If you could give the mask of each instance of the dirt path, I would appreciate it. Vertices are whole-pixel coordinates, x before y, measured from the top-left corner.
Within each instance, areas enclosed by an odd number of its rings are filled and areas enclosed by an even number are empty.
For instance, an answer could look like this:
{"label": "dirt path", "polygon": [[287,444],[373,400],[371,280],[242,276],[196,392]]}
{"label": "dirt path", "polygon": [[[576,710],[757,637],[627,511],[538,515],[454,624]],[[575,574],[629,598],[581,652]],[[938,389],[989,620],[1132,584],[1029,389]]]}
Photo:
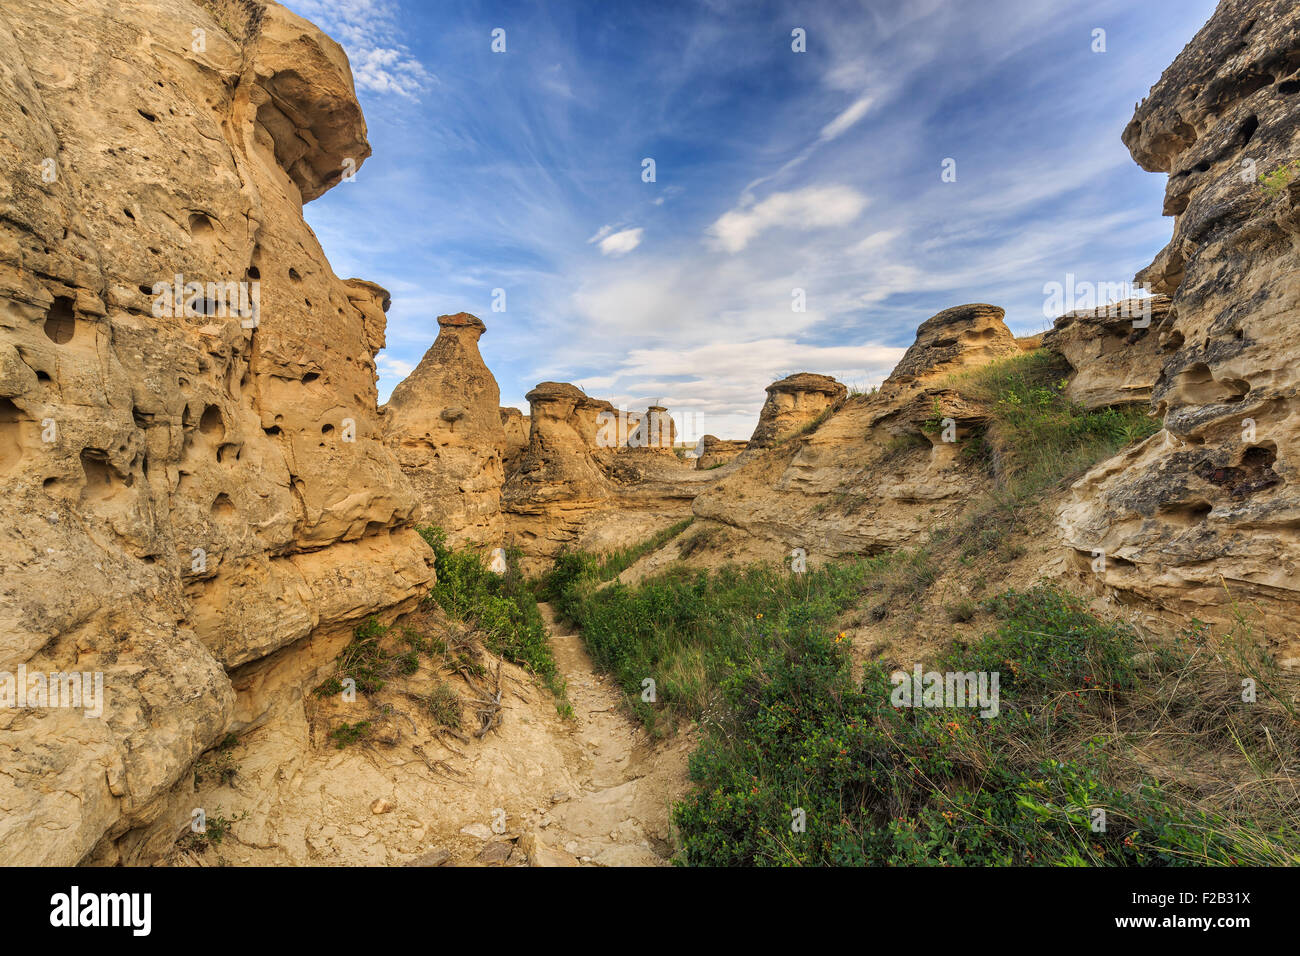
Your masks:
{"label": "dirt path", "polygon": [[[658,743],[622,712],[620,691],[595,671],[579,635],[558,623],[550,606],[541,605],[576,717],[561,719],[550,694],[528,673],[509,664],[500,725],[481,739],[441,740],[402,690],[426,691],[434,675],[428,671],[390,680],[378,700],[410,715],[381,725],[372,702],[360,703],[353,714],[334,701],[330,715],[321,714],[327,704],[306,694],[245,735],[229,754],[238,771],[230,781],[209,776],[195,792],[179,796],[176,810],[179,833],[195,807],[233,824],[226,839],[202,852],[182,853],[173,861],[203,865],[484,865],[597,866],[665,865],[672,851],[671,806],[687,789],[687,758],[696,741],[689,732]],[[363,718],[377,723],[373,738],[340,750],[326,734],[341,721]],[[450,772],[433,772],[427,762],[443,758]]]}
{"label": "dirt path", "polygon": [[671,852],[670,825],[671,804],[686,786],[686,759],[694,742],[684,737],[656,745],[640,724],[627,717],[621,709],[622,693],[608,678],[596,672],[579,635],[558,621],[549,604],[540,607],[550,631],[556,661],[568,684],[568,694],[575,713],[573,736],[578,746],[577,765],[568,769],[581,790],[556,804],[542,825],[545,843],[583,861],[601,865],[664,865]]}

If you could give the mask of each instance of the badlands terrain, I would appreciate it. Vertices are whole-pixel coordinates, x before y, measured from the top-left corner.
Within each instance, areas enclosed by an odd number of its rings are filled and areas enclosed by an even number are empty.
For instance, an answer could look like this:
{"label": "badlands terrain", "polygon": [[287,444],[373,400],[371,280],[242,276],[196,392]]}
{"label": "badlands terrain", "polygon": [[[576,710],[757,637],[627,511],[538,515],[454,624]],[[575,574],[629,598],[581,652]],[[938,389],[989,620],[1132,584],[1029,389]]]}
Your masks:
{"label": "badlands terrain", "polygon": [[[0,862],[10,865],[619,865],[818,863],[1295,863],[1300,857],[1296,791],[1300,652],[1300,103],[1300,8],[1288,0],[1226,0],[1136,108],[1122,140],[1143,170],[1166,174],[1171,241],[1138,277],[1153,295],[1063,314],[1043,336],[1014,337],[998,304],[970,303],[915,317],[916,341],[879,387],[857,391],[813,369],[771,383],[752,435],[679,440],[668,408],[620,409],[566,382],[537,382],[523,410],[507,407],[477,345],[494,327],[468,312],[442,316],[424,358],[381,406],[375,381],[390,293],[367,279],[336,277],[301,211],[371,153],[349,63],[337,43],[270,0],[4,0],[0,27],[0,673],[102,675],[102,714],[9,693],[0,714]],[[1000,717],[891,709],[889,674],[918,667],[1001,673]],[[223,292],[256,283],[258,302],[228,304]]]}

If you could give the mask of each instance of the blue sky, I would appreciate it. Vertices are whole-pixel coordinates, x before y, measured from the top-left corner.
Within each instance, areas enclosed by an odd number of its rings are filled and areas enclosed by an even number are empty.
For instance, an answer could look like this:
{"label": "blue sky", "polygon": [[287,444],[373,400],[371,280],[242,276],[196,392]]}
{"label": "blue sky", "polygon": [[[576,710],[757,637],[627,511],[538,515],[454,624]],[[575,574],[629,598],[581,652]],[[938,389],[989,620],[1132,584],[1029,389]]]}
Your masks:
{"label": "blue sky", "polygon": [[[468,310],[488,324],[480,349],[501,386],[502,402],[528,410],[523,395],[540,380],[570,381],[624,408],[667,405],[685,436],[749,437],[768,383],[795,371],[818,371],[865,389],[888,374],[924,318],[965,301],[1000,304],[1017,335],[1041,331],[1046,282],[1127,282],[1167,242],[1172,224],[1160,216],[1165,177],[1140,171],[1119,140],[1135,106],[1214,9],[1213,1],[901,0],[846,2],[547,3],[290,0],[287,5],[337,38],[349,53],[374,152],[354,177],[304,208],[338,275],[375,280],[392,292],[387,348],[379,358],[381,402],[433,343],[437,315]],[[794,28],[806,31],[806,53],[792,51]],[[505,30],[505,53],[492,52],[492,30]],[[505,289],[505,312],[493,312],[493,289]],[[956,181],[941,181],[945,159],[955,160]],[[804,289],[806,311],[791,310],[795,288]],[[641,178],[646,157],[655,161],[655,182]],[[1097,29],[1105,30],[1105,52],[1093,52]]]}

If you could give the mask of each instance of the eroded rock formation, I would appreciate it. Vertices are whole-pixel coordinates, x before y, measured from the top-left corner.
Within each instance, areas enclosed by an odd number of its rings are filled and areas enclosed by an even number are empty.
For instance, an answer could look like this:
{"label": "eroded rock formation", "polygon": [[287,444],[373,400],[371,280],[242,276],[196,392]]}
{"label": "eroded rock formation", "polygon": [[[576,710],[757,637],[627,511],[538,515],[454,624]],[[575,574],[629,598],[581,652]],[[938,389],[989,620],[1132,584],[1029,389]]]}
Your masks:
{"label": "eroded rock formation", "polygon": [[481,320],[467,312],[438,317],[439,335],[414,371],[395,388],[386,407],[386,429],[402,468],[424,507],[424,520],[443,527],[451,544],[500,545],[504,530],[500,509],[507,438],[501,414],[498,385],[482,358],[476,343],[486,328]]}
{"label": "eroded rock formation", "polygon": [[544,382],[528,393],[530,429],[529,446],[507,479],[502,501],[509,541],[522,549],[528,570],[540,570],[566,545],[600,549],[628,545],[673,522],[689,516],[692,499],[715,477],[701,475],[674,453],[675,425],[663,407],[653,406],[644,415],[622,411],[568,383]]}
{"label": "eroded rock formation", "polygon": [[[738,530],[760,542],[749,553],[777,556],[802,547],[813,560],[850,553],[873,553],[911,543],[955,517],[972,497],[987,488],[988,475],[959,461],[963,440],[988,420],[986,411],[940,383],[946,375],[1022,352],[994,306],[976,305],[948,309],[920,325],[916,341],[877,393],[852,397],[835,406],[843,386],[823,376],[797,375],[769,387],[767,417],[755,434],[792,435],[824,415],[828,417],[805,435],[763,448],[752,442],[737,466],[694,500],[695,518]],[[795,389],[822,402],[798,405],[783,399]],[[803,414],[784,423],[774,408],[801,408]],[[943,419],[952,419],[951,442],[933,424]]]}
{"label": "eroded rock formation", "polygon": [[726,440],[719,439],[712,435],[704,435],[697,446],[699,453],[696,459],[696,470],[709,470],[720,466],[735,459],[748,447],[748,443],[744,441]]}
{"label": "eroded rock formation", "polygon": [[1170,317],[1170,299],[1161,294],[1144,301],[1130,300],[1091,310],[1073,312],[1059,318],[1042,338],[1042,346],[1063,355],[1073,369],[1065,394],[1071,400],[1089,408],[1148,402],[1165,358],[1159,344],[1162,331]]}
{"label": "eroded rock formation", "polygon": [[[1256,605],[1291,633],[1300,618],[1300,501],[1294,492],[1300,451],[1300,382],[1295,333],[1300,305],[1300,8],[1288,0],[1223,0],[1211,19],[1165,72],[1124,131],[1124,142],[1143,169],[1169,173],[1163,212],[1174,217],[1173,239],[1137,278],[1171,299],[1170,317],[1158,332],[1162,366],[1150,398],[1165,427],[1141,446],[1097,467],[1080,481],[1058,517],[1066,540],[1076,550],[1083,578],[1184,618],[1225,619],[1232,600]],[[1106,552],[1105,570],[1093,575],[1094,552]],[[1292,636],[1286,653],[1300,657],[1300,646]]]}
{"label": "eroded rock formation", "polygon": [[504,472],[507,477],[516,471],[529,444],[529,433],[531,425],[530,417],[523,415],[519,409],[511,407],[501,407],[498,412],[505,435],[505,450],[503,458]]}
{"label": "eroded rock formation", "polygon": [[916,339],[882,386],[882,391],[895,393],[922,388],[928,383],[959,371],[1020,353],[1022,349],[1003,321],[1005,313],[1001,307],[985,304],[967,304],[946,309],[927,320],[918,328]]}
{"label": "eroded rock formation", "polygon": [[332,659],[358,620],[411,607],[431,580],[427,549],[411,528],[417,502],[380,433],[373,356],[384,342],[384,295],[378,286],[336,278],[300,210],[370,154],[344,52],[312,25],[274,4],[90,0],[74,5],[8,0],[0,11],[0,453],[0,491],[6,502],[0,561],[0,671],[103,673],[103,716],[72,707],[0,708],[0,863],[141,862],[169,844],[190,818],[184,802],[192,760],[224,734],[257,722]]}
{"label": "eroded rock formation", "polygon": [[848,393],[846,387],[829,376],[806,372],[795,374],[769,385],[766,390],[767,398],[760,412],[759,421],[748,443],[750,448],[766,448],[794,435],[838,405]]}

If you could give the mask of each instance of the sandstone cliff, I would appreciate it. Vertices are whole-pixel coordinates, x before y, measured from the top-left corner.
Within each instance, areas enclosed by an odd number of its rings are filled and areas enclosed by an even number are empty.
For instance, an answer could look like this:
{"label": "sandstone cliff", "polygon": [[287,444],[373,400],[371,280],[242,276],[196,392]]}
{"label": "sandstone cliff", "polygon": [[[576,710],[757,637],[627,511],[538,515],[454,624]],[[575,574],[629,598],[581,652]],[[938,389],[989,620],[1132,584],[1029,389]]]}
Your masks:
{"label": "sandstone cliff", "polygon": [[466,313],[438,317],[439,336],[414,371],[395,388],[386,407],[386,431],[403,470],[424,507],[424,519],[447,530],[449,544],[500,545],[504,531],[500,510],[500,496],[504,478],[503,460],[507,441],[499,406],[499,387],[478,351],[477,341],[486,328],[480,319]]}
{"label": "sandstone cliff", "polygon": [[[1134,450],[1097,467],[1079,482],[1058,516],[1065,540],[1076,550],[1083,579],[1183,618],[1224,619],[1233,600],[1253,603],[1292,629],[1300,620],[1300,502],[1294,493],[1300,449],[1295,323],[1300,310],[1300,9],[1289,0],[1223,0],[1212,18],[1162,76],[1124,131],[1124,142],[1143,169],[1169,173],[1163,212],[1174,217],[1173,239],[1138,278],[1170,298],[1170,317],[1159,330],[1160,373],[1152,384],[1151,400],[1165,428]],[[1090,573],[1096,551],[1107,554],[1104,572]],[[1293,638],[1288,653],[1300,656]]]}
{"label": "sandstone cliff", "polygon": [[383,344],[385,295],[376,285],[336,278],[300,209],[368,157],[366,131],[343,50],[308,23],[274,4],[87,0],[76,5],[7,0],[0,12],[0,471],[5,506],[0,554],[0,670],[102,672],[105,702],[100,719],[72,708],[0,709],[0,863],[148,860],[188,822],[186,769],[215,739],[258,721],[332,658],[358,620],[412,606],[429,584],[428,551],[411,527],[417,502],[380,433],[373,356]]}

